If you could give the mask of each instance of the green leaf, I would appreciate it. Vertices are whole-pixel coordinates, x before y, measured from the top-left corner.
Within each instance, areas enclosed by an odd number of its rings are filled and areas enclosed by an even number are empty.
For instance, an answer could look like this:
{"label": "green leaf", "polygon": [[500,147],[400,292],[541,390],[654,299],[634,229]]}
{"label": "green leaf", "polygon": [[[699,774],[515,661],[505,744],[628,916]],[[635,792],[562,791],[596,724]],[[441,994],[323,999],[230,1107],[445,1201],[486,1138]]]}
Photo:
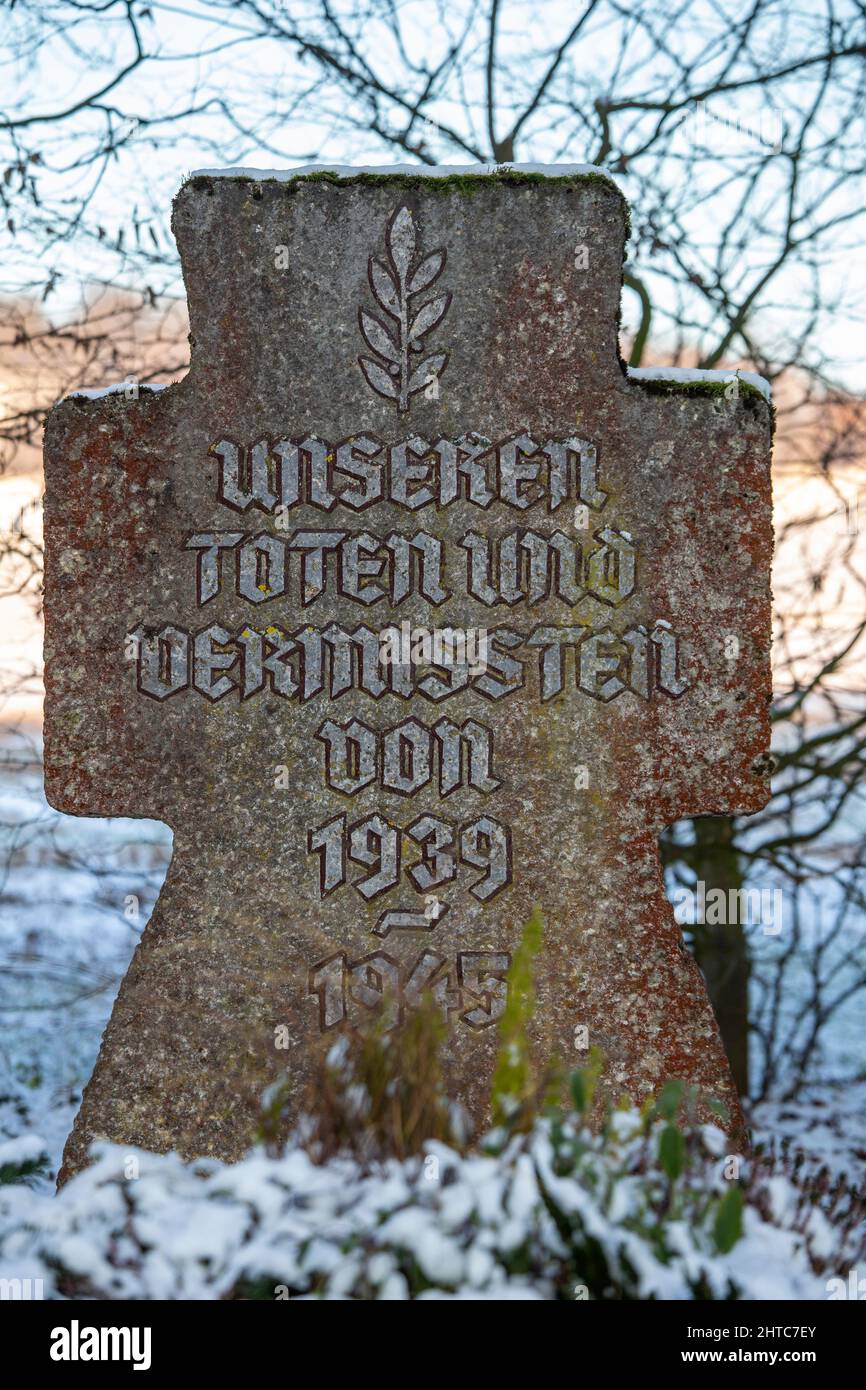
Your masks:
{"label": "green leaf", "polygon": [[582,1114],[587,1107],[587,1088],[585,1075],[583,1071],[577,1070],[570,1075],[570,1091],[574,1107],[577,1112]]}
{"label": "green leaf", "polygon": [[685,1166],[686,1149],[684,1136],[676,1125],[668,1124],[661,1133],[659,1145],[659,1159],[664,1172],[673,1184],[681,1175]]}
{"label": "green leaf", "polygon": [[731,1187],[721,1200],[716,1211],[713,1233],[716,1245],[720,1253],[725,1254],[730,1251],[742,1235],[742,1215],[744,1202],[742,1190],[738,1187]]}
{"label": "green leaf", "polygon": [[675,1117],[681,1105],[685,1088],[683,1082],[678,1080],[671,1080],[664,1085],[656,1104],[657,1113],[667,1120],[672,1121]]}
{"label": "green leaf", "polygon": [[575,1110],[582,1115],[592,1107],[596,1091],[603,1071],[604,1057],[601,1048],[596,1045],[591,1048],[586,1065],[570,1075],[570,1091]]}
{"label": "green leaf", "polygon": [[716,1098],[708,1098],[706,1101],[707,1108],[722,1121],[723,1126],[728,1126],[730,1123],[730,1111],[726,1104],[722,1101]]}
{"label": "green leaf", "polygon": [[533,1076],[527,1028],[535,1012],[534,961],[541,948],[543,933],[543,917],[537,905],[533,910],[514,953],[507,977],[507,1001],[499,1023],[500,1043],[492,1083],[491,1106],[494,1125],[508,1125],[531,1095],[533,1088]]}

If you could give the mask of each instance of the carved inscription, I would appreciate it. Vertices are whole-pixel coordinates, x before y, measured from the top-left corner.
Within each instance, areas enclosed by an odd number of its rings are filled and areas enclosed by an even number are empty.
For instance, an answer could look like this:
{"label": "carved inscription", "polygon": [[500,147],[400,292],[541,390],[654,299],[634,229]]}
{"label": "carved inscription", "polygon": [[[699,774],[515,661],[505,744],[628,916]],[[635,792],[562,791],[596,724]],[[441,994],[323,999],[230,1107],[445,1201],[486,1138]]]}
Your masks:
{"label": "carved inscription", "polygon": [[[131,634],[139,692],[157,701],[193,694],[211,702],[267,695],[298,703],[391,697],[429,702],[431,719],[409,718],[382,731],[364,721],[362,704],[345,716],[325,717],[316,731],[325,788],[348,801],[371,788],[410,800],[429,787],[443,803],[458,790],[492,800],[502,785],[493,727],[474,719],[434,713],[472,691],[494,704],[519,693],[542,704],[571,695],[606,703],[618,698],[680,697],[688,687],[679,665],[679,639],[663,618],[650,627],[618,620],[616,614],[639,587],[639,543],[607,516],[609,496],[600,484],[597,446],[579,437],[539,442],[525,430],[495,445],[475,434],[455,441],[408,438],[390,445],[363,432],[337,444],[313,437],[266,439],[243,445],[223,437],[212,445],[218,501],[231,513],[262,517],[258,526],[194,532],[186,540],[197,608],[204,610],[240,599],[262,618],[231,630],[215,619],[192,631],[170,622],[140,626]],[[306,851],[321,899],[345,890],[367,904],[385,902],[369,931],[382,941],[440,933],[457,894],[485,907],[513,881],[512,828],[486,809],[460,819],[425,812],[399,821],[375,810],[356,817],[337,807],[333,815],[307,828]],[[462,951],[449,958],[428,948],[406,959],[380,949],[354,961],[341,952],[310,966],[309,987],[324,1032],[377,1007],[387,995],[401,1010],[429,991],[445,1013],[474,1031],[493,1025],[504,1007],[508,953]],[[434,611],[460,590],[491,612],[482,667],[461,662],[394,660],[374,619],[414,597]],[[427,509],[434,515],[461,498],[485,513],[496,502],[515,512],[515,526],[493,537],[480,524],[447,541],[430,526],[383,532],[329,520],[320,530],[292,524],[295,509],[366,511],[385,501],[418,518]],[[354,626],[313,622],[316,604],[336,597],[366,616]],[[562,622],[532,622],[530,614],[540,603],[563,614]],[[558,517],[553,527],[528,524],[528,512]],[[311,621],[299,627],[289,616],[310,609]],[[405,392],[407,379],[401,364],[394,386]],[[364,336],[383,342],[362,315]]]}
{"label": "carved inscription", "polygon": [[[598,445],[583,437],[549,438],[525,428],[496,442],[472,431],[455,440],[408,435],[390,442],[362,429],[337,442],[312,435],[266,435],[244,442],[222,435],[208,449],[225,526],[189,533],[184,542],[202,625],[192,630],[171,621],[139,625],[127,638],[140,694],[161,703],[179,697],[242,703],[257,696],[347,706],[324,716],[314,734],[324,787],[334,812],[307,826],[304,849],[319,900],[341,893],[358,905],[378,946],[357,960],[340,951],[309,966],[308,988],[324,1032],[392,1000],[399,1013],[429,991],[447,1016],[476,1031],[493,1025],[504,1008],[509,953],[410,947],[412,941],[445,941],[456,903],[482,910],[514,881],[513,828],[494,811],[506,768],[493,725],[460,712],[467,696],[482,696],[491,707],[518,694],[531,701],[680,698],[688,686],[679,664],[679,638],[662,616],[649,626],[622,616],[640,581],[640,542],[618,525],[599,475]],[[421,251],[411,208],[397,207],[384,229],[385,256],[371,255],[367,272],[373,304],[358,307],[358,327],[367,350],[357,362],[370,388],[405,414],[417,392],[437,396],[448,352],[426,350],[452,301],[437,285],[447,262],[445,249]],[[453,645],[434,640],[417,655],[407,632],[402,645],[390,614],[411,600],[435,613],[454,598],[472,600],[489,613],[481,644],[472,643],[473,660],[455,658]],[[387,698],[426,702],[430,710],[384,727],[364,715],[365,702]],[[477,509],[478,521],[443,537],[441,514],[456,502]],[[373,515],[384,503],[406,514],[405,529],[377,526]],[[405,817],[369,804],[369,795],[403,799]],[[219,614],[248,604],[255,622],[225,624]],[[316,621],[317,606],[340,604],[342,621]],[[421,794],[442,803],[444,813],[410,806]],[[446,811],[459,792],[460,813]]]}

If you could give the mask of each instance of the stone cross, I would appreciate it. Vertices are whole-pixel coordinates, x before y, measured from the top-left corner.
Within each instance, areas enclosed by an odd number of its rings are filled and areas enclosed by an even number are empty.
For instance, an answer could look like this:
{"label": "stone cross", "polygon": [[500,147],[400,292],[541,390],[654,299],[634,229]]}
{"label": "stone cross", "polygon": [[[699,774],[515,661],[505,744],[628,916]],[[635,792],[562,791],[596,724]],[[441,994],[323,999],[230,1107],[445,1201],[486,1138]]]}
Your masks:
{"label": "stone cross", "polygon": [[189,297],[192,355],[187,377],[167,388],[67,398],[52,411],[46,437],[46,785],[51,804],[72,815],[158,817],[174,830],[168,879],[123,982],[66,1152],[64,1175],[81,1166],[92,1139],[236,1159],[250,1143],[265,1086],[288,1070],[301,1107],[322,1042],[372,1017],[385,998],[407,1010],[429,991],[451,1023],[446,1060],[452,1091],[483,1124],[511,954],[536,903],[546,922],[532,1035],[536,1057],[578,1066],[594,1044],[604,1052],[603,1093],[641,1100],[674,1076],[739,1110],[711,1005],[665,896],[656,840],[663,827],[688,814],[756,811],[768,798],[770,410],[759,391],[737,376],[682,382],[627,374],[617,340],[627,208],[615,184],[599,173],[562,165],[548,171],[234,172],[193,176],[177,194],[173,220]]}

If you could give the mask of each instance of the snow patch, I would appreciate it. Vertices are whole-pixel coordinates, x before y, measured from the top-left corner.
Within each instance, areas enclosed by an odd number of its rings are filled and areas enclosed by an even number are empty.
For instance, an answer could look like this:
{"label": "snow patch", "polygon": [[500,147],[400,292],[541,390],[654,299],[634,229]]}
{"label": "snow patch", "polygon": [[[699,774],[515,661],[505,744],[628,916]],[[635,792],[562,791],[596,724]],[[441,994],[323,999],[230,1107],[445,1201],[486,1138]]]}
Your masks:
{"label": "snow patch", "polygon": [[10,1165],[17,1167],[34,1162],[46,1155],[48,1147],[38,1134],[27,1133],[0,1142],[0,1168]]}
{"label": "snow patch", "polygon": [[79,397],[94,400],[127,392],[134,386],[140,392],[158,392],[166,389],[174,383],[136,383],[128,380],[98,388],[81,387],[71,392],[64,399]]}
{"label": "snow patch", "polygon": [[[646,1130],[646,1119],[637,1112],[619,1112],[606,1137],[590,1133],[573,1113],[554,1125],[540,1118],[527,1134],[511,1136],[502,1148],[463,1155],[432,1141],[420,1157],[361,1164],[342,1154],[318,1163],[295,1141],[274,1157],[256,1148],[235,1165],[202,1158],[185,1164],[176,1154],[158,1155],[103,1143],[93,1146],[93,1164],[70,1180],[56,1196],[16,1184],[0,1185],[0,1272],[13,1266],[43,1280],[47,1299],[64,1298],[81,1286],[93,1297],[115,1299],[224,1299],[250,1297],[339,1300],[422,1300],[553,1299],[573,1296],[573,1283],[585,1282],[592,1298],[824,1299],[827,1279],[811,1265],[816,1254],[833,1269],[856,1252],[854,1234],[845,1235],[815,1206],[804,1223],[796,1218],[802,1195],[782,1173],[756,1178],[764,1199],[746,1202],[742,1236],[722,1254],[713,1235],[715,1210],[727,1188],[719,1163],[720,1131],[704,1125],[686,1177],[677,1180],[681,1215],[661,1223],[657,1214],[668,1199],[669,1181],[656,1160],[663,1121]],[[137,1160],[139,1177],[126,1177],[131,1156]],[[437,1179],[430,1180],[428,1159],[436,1159]]]}
{"label": "snow patch", "polygon": [[772,389],[770,382],[762,376],[750,371],[737,369],[733,371],[693,368],[661,367],[628,367],[627,372],[629,379],[640,381],[667,381],[680,384],[689,384],[703,382],[730,383],[734,377],[756,388],[767,401],[771,401]]}
{"label": "snow patch", "polygon": [[288,182],[295,179],[323,173],[343,178],[352,178],[361,175],[399,175],[415,177],[439,178],[501,174],[511,172],[543,175],[548,177],[601,176],[616,186],[616,182],[606,169],[590,164],[563,164],[519,163],[504,165],[478,163],[458,165],[432,165],[404,164],[373,166],[362,166],[335,164],[309,164],[283,169],[260,169],[246,166],[198,169],[192,172],[189,178],[246,178],[258,181]]}

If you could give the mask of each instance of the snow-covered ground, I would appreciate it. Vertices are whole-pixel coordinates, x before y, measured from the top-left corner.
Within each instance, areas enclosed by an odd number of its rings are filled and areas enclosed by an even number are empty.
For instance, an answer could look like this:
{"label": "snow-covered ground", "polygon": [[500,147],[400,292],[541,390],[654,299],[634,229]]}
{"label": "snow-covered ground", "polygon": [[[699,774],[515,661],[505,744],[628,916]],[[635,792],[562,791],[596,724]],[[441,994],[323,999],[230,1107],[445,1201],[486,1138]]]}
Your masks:
{"label": "snow-covered ground", "polygon": [[769,1100],[754,1107],[751,1117],[755,1139],[773,1153],[801,1153],[814,1173],[825,1166],[832,1182],[841,1176],[853,1189],[866,1191],[866,1080],[848,1084],[816,1084],[792,1101]]}
{"label": "snow-covered ground", "polygon": [[47,1144],[56,1164],[90,1072],[119,984],[161,887],[171,850],[171,834],[165,826],[152,821],[76,819],[53,812],[44,799],[38,743],[31,737],[10,735],[0,743],[0,1019],[0,1140],[35,1130]]}

